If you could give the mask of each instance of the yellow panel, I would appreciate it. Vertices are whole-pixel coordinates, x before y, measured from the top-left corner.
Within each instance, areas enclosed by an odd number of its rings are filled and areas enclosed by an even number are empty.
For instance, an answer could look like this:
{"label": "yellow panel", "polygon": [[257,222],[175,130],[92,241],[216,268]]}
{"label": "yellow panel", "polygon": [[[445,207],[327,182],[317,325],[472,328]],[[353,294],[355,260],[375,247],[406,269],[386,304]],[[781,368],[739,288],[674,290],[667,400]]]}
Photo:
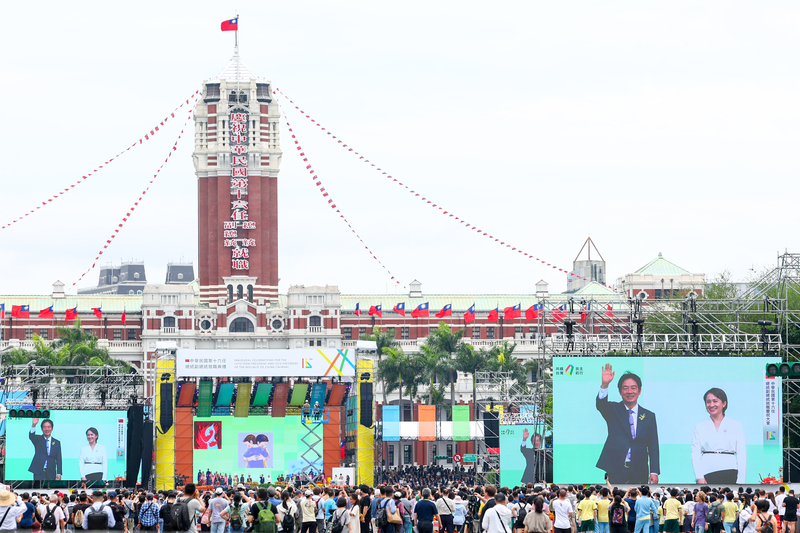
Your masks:
{"label": "yellow panel", "polygon": [[[156,463],[155,467],[156,479],[156,490],[171,490],[175,488],[175,420],[174,397],[162,399],[168,402],[172,409],[173,426],[164,434],[156,430]],[[155,420],[158,422],[162,398],[160,394],[160,386],[162,374],[168,373],[171,378],[165,381],[173,384],[173,393],[175,380],[175,362],[174,357],[169,359],[157,359],[156,364],[156,377]]]}
{"label": "yellow panel", "polygon": [[[357,424],[358,432],[356,446],[356,475],[357,483],[370,486],[374,486],[375,455],[374,428],[366,428],[359,423]],[[373,382],[373,363],[369,360],[357,359],[357,369],[358,383],[365,382]],[[361,381],[360,377],[363,373],[369,373],[370,379]],[[356,420],[360,420],[360,399],[357,406]],[[370,409],[374,409],[373,405]]]}

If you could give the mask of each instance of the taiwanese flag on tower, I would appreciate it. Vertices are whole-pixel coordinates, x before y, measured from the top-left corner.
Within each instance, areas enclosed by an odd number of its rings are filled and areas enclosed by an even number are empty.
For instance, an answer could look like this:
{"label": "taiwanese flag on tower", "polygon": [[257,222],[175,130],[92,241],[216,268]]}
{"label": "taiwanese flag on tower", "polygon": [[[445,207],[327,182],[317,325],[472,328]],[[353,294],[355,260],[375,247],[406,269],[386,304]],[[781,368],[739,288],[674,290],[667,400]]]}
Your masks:
{"label": "taiwanese flag on tower", "polygon": [[411,318],[425,317],[429,317],[429,305],[427,301],[418,305],[411,313]]}
{"label": "taiwanese flag on tower", "polygon": [[11,316],[17,318],[30,318],[30,312],[29,305],[12,305],[12,309]]}
{"label": "taiwanese flag on tower", "polygon": [[526,310],[525,317],[526,315],[526,320],[530,321],[538,319],[539,315],[539,312],[543,310],[543,304],[535,304]]}
{"label": "taiwanese flag on tower", "polygon": [[356,303],[354,314],[359,317],[360,317],[361,312],[360,309],[360,303]]}
{"label": "taiwanese flag on tower", "polygon": [[238,17],[233,19],[227,20],[221,23],[221,31],[238,31]]}
{"label": "taiwanese flag on tower", "polygon": [[66,310],[66,319],[67,321],[71,321],[76,319],[78,314],[77,310],[77,306],[74,307],[74,308]]}
{"label": "taiwanese flag on tower", "polygon": [[92,308],[92,311],[96,317],[102,319],[102,310],[99,306],[98,308]]}
{"label": "taiwanese flag on tower", "polygon": [[464,315],[464,320],[465,324],[474,322],[475,320],[475,304],[473,304]]}
{"label": "taiwanese flag on tower", "polygon": [[521,304],[518,304],[512,307],[508,307],[504,308],[504,317],[506,320],[510,320],[521,317]]}
{"label": "taiwanese flag on tower", "polygon": [[499,319],[499,308],[497,308],[489,312],[488,319],[488,321],[493,322],[497,322]]}
{"label": "taiwanese flag on tower", "polygon": [[52,305],[47,308],[40,310],[37,318],[54,318],[53,306]]}
{"label": "taiwanese flag on tower", "polygon": [[434,315],[438,318],[443,318],[447,316],[452,316],[452,305],[450,304],[446,304],[442,309],[442,310]]}
{"label": "taiwanese flag on tower", "polygon": [[393,307],[393,311],[399,314],[404,317],[405,317],[405,306],[404,302],[402,302],[397,304]]}
{"label": "taiwanese flag on tower", "polygon": [[377,315],[380,318],[382,318],[382,308],[381,304],[376,306],[371,306],[368,312],[369,316]]}

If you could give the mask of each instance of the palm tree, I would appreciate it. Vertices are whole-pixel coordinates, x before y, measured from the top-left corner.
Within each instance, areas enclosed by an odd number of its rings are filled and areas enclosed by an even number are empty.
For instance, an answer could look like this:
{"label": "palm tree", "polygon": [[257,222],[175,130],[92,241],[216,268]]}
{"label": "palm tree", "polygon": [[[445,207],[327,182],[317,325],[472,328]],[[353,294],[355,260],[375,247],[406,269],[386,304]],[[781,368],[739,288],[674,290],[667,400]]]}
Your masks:
{"label": "palm tree", "polygon": [[[379,326],[374,326],[371,336],[366,334],[361,336],[361,340],[376,341],[376,352],[378,359],[378,365],[380,365],[385,349],[398,347],[399,343],[395,340],[396,336],[396,331],[393,329],[389,329],[385,332],[381,332]],[[386,384],[382,382],[381,385],[382,390],[383,404],[387,405],[387,395]]]}
{"label": "palm tree", "polygon": [[400,348],[387,348],[384,354],[388,357],[378,362],[376,377],[385,385],[385,392],[391,392],[399,388],[399,396],[402,401],[403,383],[403,374],[408,358]]}
{"label": "palm tree", "polygon": [[514,350],[516,345],[507,341],[503,341],[501,345],[492,347],[488,352],[489,358],[489,370],[493,371],[510,372],[512,379],[516,380],[521,387],[526,387],[528,380],[528,374],[525,366],[517,358],[512,356]]}
{"label": "palm tree", "polygon": [[477,385],[477,373],[489,370],[489,356],[484,347],[477,351],[471,344],[460,344],[457,350],[455,364],[457,369],[462,372],[472,375],[472,396],[473,402],[477,401],[476,395]]}
{"label": "palm tree", "polygon": [[21,348],[13,348],[2,353],[2,362],[3,366],[10,365],[24,365],[31,361],[32,357],[30,353]]}
{"label": "palm tree", "polygon": [[449,362],[445,359],[445,355],[426,344],[420,347],[421,353],[417,358],[419,362],[421,373],[428,387],[428,391],[429,405],[434,405],[433,401],[435,384],[436,380],[445,381],[449,375],[450,367]]}
{"label": "palm tree", "polygon": [[430,333],[425,343],[446,358],[444,363],[442,363],[441,369],[446,372],[448,381],[450,386],[451,400],[451,409],[455,404],[455,385],[457,381],[457,367],[453,359],[453,354],[457,351],[465,332],[464,328],[453,331],[449,325],[442,321],[437,329]]}

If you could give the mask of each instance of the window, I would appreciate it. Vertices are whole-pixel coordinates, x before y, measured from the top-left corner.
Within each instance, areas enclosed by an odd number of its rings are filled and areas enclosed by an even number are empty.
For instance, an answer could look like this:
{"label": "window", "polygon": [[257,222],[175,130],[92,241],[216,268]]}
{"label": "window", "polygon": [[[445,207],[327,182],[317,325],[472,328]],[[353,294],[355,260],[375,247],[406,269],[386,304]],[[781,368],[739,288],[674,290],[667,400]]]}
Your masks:
{"label": "window", "polygon": [[140,275],[138,272],[135,272],[133,275],[134,279],[139,279]]}
{"label": "window", "polygon": [[322,339],[317,339],[316,344],[316,346],[321,347],[322,345]]}
{"label": "window", "polygon": [[536,334],[538,331],[538,326],[529,326],[529,333],[532,334]]}
{"label": "window", "polygon": [[136,294],[134,292],[134,290],[129,290],[129,293],[127,294],[132,295]]}
{"label": "window", "polygon": [[344,328],[344,340],[353,340],[352,337],[352,328]]}
{"label": "window", "polygon": [[309,304],[315,304],[320,305],[324,303],[324,297],[321,295],[307,295],[306,298],[306,303]]}
{"label": "window", "polygon": [[178,273],[177,275],[177,279],[182,280],[183,278],[183,273]]}
{"label": "window", "polygon": [[401,327],[401,340],[409,340],[410,335],[409,332],[409,327]]}
{"label": "window", "polygon": [[5,332],[4,328],[0,328],[0,341],[5,340]]}
{"label": "window", "polygon": [[213,100],[219,100],[220,96],[220,84],[206,84],[206,96],[205,101]]}
{"label": "window", "polygon": [[481,328],[478,326],[473,326],[472,331],[472,338],[476,339],[480,339],[481,337]]}
{"label": "window", "polygon": [[32,340],[33,334],[33,329],[31,328],[25,328],[25,340]]}
{"label": "window", "polygon": [[233,287],[232,285],[228,285],[227,288],[227,299],[228,303],[231,303],[233,300]]}
{"label": "window", "polygon": [[452,465],[453,461],[453,445],[451,444],[447,444],[447,463]]}
{"label": "window", "polygon": [[92,329],[90,328],[84,328],[84,333],[89,336],[92,336]]}
{"label": "window", "polygon": [[248,301],[252,303],[253,301],[253,287],[252,285],[248,285],[247,288],[247,297]]}
{"label": "window", "polygon": [[136,329],[128,329],[127,332],[127,340],[131,341],[135,341],[137,336],[136,331]]}
{"label": "window", "polygon": [[487,326],[486,331],[486,338],[489,339],[494,339],[495,337],[495,327],[493,326]]}
{"label": "window", "polygon": [[367,328],[365,327],[359,327],[359,338],[367,334]]}
{"label": "window", "polygon": [[311,327],[321,327],[321,317],[319,316],[310,316],[309,321],[310,328]]}
{"label": "window", "polygon": [[412,456],[412,446],[410,445],[404,445],[403,448],[403,463],[407,465],[411,465],[413,463]]}
{"label": "window", "polygon": [[238,285],[237,288],[237,300],[239,300],[243,299],[244,295],[243,290],[244,292],[244,290],[242,285]]}
{"label": "window", "polygon": [[122,340],[122,330],[117,328],[116,327],[113,331],[113,340],[117,341]]}
{"label": "window", "polygon": [[49,338],[49,330],[44,328],[39,330],[39,335],[42,340],[48,340]]}
{"label": "window", "polygon": [[137,295],[142,295],[142,290],[137,290]]}
{"label": "window", "polygon": [[244,317],[238,317],[232,321],[229,327],[229,332],[242,333],[249,333],[254,332],[254,327],[252,322],[248,319]]}
{"label": "window", "polygon": [[655,299],[661,299],[662,297],[662,293],[661,289],[655,289],[654,294]]}
{"label": "window", "polygon": [[168,316],[163,318],[162,325],[163,328],[175,328],[176,326],[176,321],[175,317],[171,316]]}
{"label": "window", "polygon": [[388,445],[387,447],[388,449],[387,456],[387,462],[388,466],[394,466],[394,445]]}
{"label": "window", "polygon": [[522,336],[523,334],[523,327],[521,326],[515,326],[515,335]]}
{"label": "window", "polygon": [[258,101],[271,102],[271,100],[269,84],[265,84],[257,83],[256,86],[256,97]]}

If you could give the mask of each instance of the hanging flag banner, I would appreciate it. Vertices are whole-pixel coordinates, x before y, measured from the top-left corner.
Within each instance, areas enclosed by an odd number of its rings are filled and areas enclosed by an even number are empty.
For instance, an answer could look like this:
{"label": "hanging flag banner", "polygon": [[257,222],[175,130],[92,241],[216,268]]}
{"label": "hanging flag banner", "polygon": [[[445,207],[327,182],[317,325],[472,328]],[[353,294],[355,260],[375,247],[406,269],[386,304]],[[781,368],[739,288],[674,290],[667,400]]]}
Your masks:
{"label": "hanging flag banner", "polygon": [[0,229],[10,228],[14,224],[44,207],[48,205],[73,189],[123,155],[138,145],[143,143],[143,140],[148,140],[158,132],[160,131],[160,127],[164,127],[169,118],[174,118],[177,111],[185,105],[190,105],[190,101],[194,102],[202,94],[201,91],[196,91],[191,97],[174,109],[172,113],[166,117],[155,126],[146,134],[131,145],[106,161],[92,171],[83,176],[73,184],[44,201],[38,206],[23,215],[11,221],[4,225],[0,225]]}
{"label": "hanging flag banner", "polygon": [[294,132],[291,127],[285,114],[279,104],[282,114],[286,120],[286,124],[296,148],[306,165],[306,167],[315,183],[315,186],[319,187],[323,198],[328,198],[327,202],[330,207],[336,211],[339,216],[365,248],[367,252],[386,272],[397,285],[401,285],[400,283],[384,264],[378,258],[352,226],[329,196],[329,194],[322,185],[321,180],[313,169]]}
{"label": "hanging flag banner", "polygon": [[[591,280],[578,276],[569,270],[561,268],[520,249],[478,228],[474,225],[446,210],[444,208],[398,180],[345,143],[299,107],[278,88],[272,92],[287,101],[306,118],[327,134],[331,139],[335,139],[340,146],[358,157],[363,162],[370,165],[373,169],[379,172],[385,177],[404,189],[415,197],[426,203],[430,207],[439,211],[444,215],[471,230],[490,239],[511,251],[515,251],[523,256],[536,261],[546,266],[574,277],[578,277],[586,282]],[[618,290],[610,285],[602,285],[616,292]]]}
{"label": "hanging flag banner", "polygon": [[313,377],[354,377],[356,373],[355,356],[355,349],[306,349],[208,350],[178,349],[176,356],[176,372],[178,377],[249,377],[254,375],[279,377],[288,376]]}
{"label": "hanging flag banner", "polygon": [[138,198],[128,210],[122,218],[117,227],[109,237],[106,242],[98,252],[93,263],[86,271],[82,273],[76,281],[72,283],[73,288],[78,283],[91,271],[96,267],[97,262],[111,244],[118,234],[150,189],[164,167],[170,159],[174,151],[176,151],[179,142],[184,132],[186,125],[192,117],[192,110],[190,109],[187,117],[181,128],[180,132],[165,159],[149,181],[149,183]]}

